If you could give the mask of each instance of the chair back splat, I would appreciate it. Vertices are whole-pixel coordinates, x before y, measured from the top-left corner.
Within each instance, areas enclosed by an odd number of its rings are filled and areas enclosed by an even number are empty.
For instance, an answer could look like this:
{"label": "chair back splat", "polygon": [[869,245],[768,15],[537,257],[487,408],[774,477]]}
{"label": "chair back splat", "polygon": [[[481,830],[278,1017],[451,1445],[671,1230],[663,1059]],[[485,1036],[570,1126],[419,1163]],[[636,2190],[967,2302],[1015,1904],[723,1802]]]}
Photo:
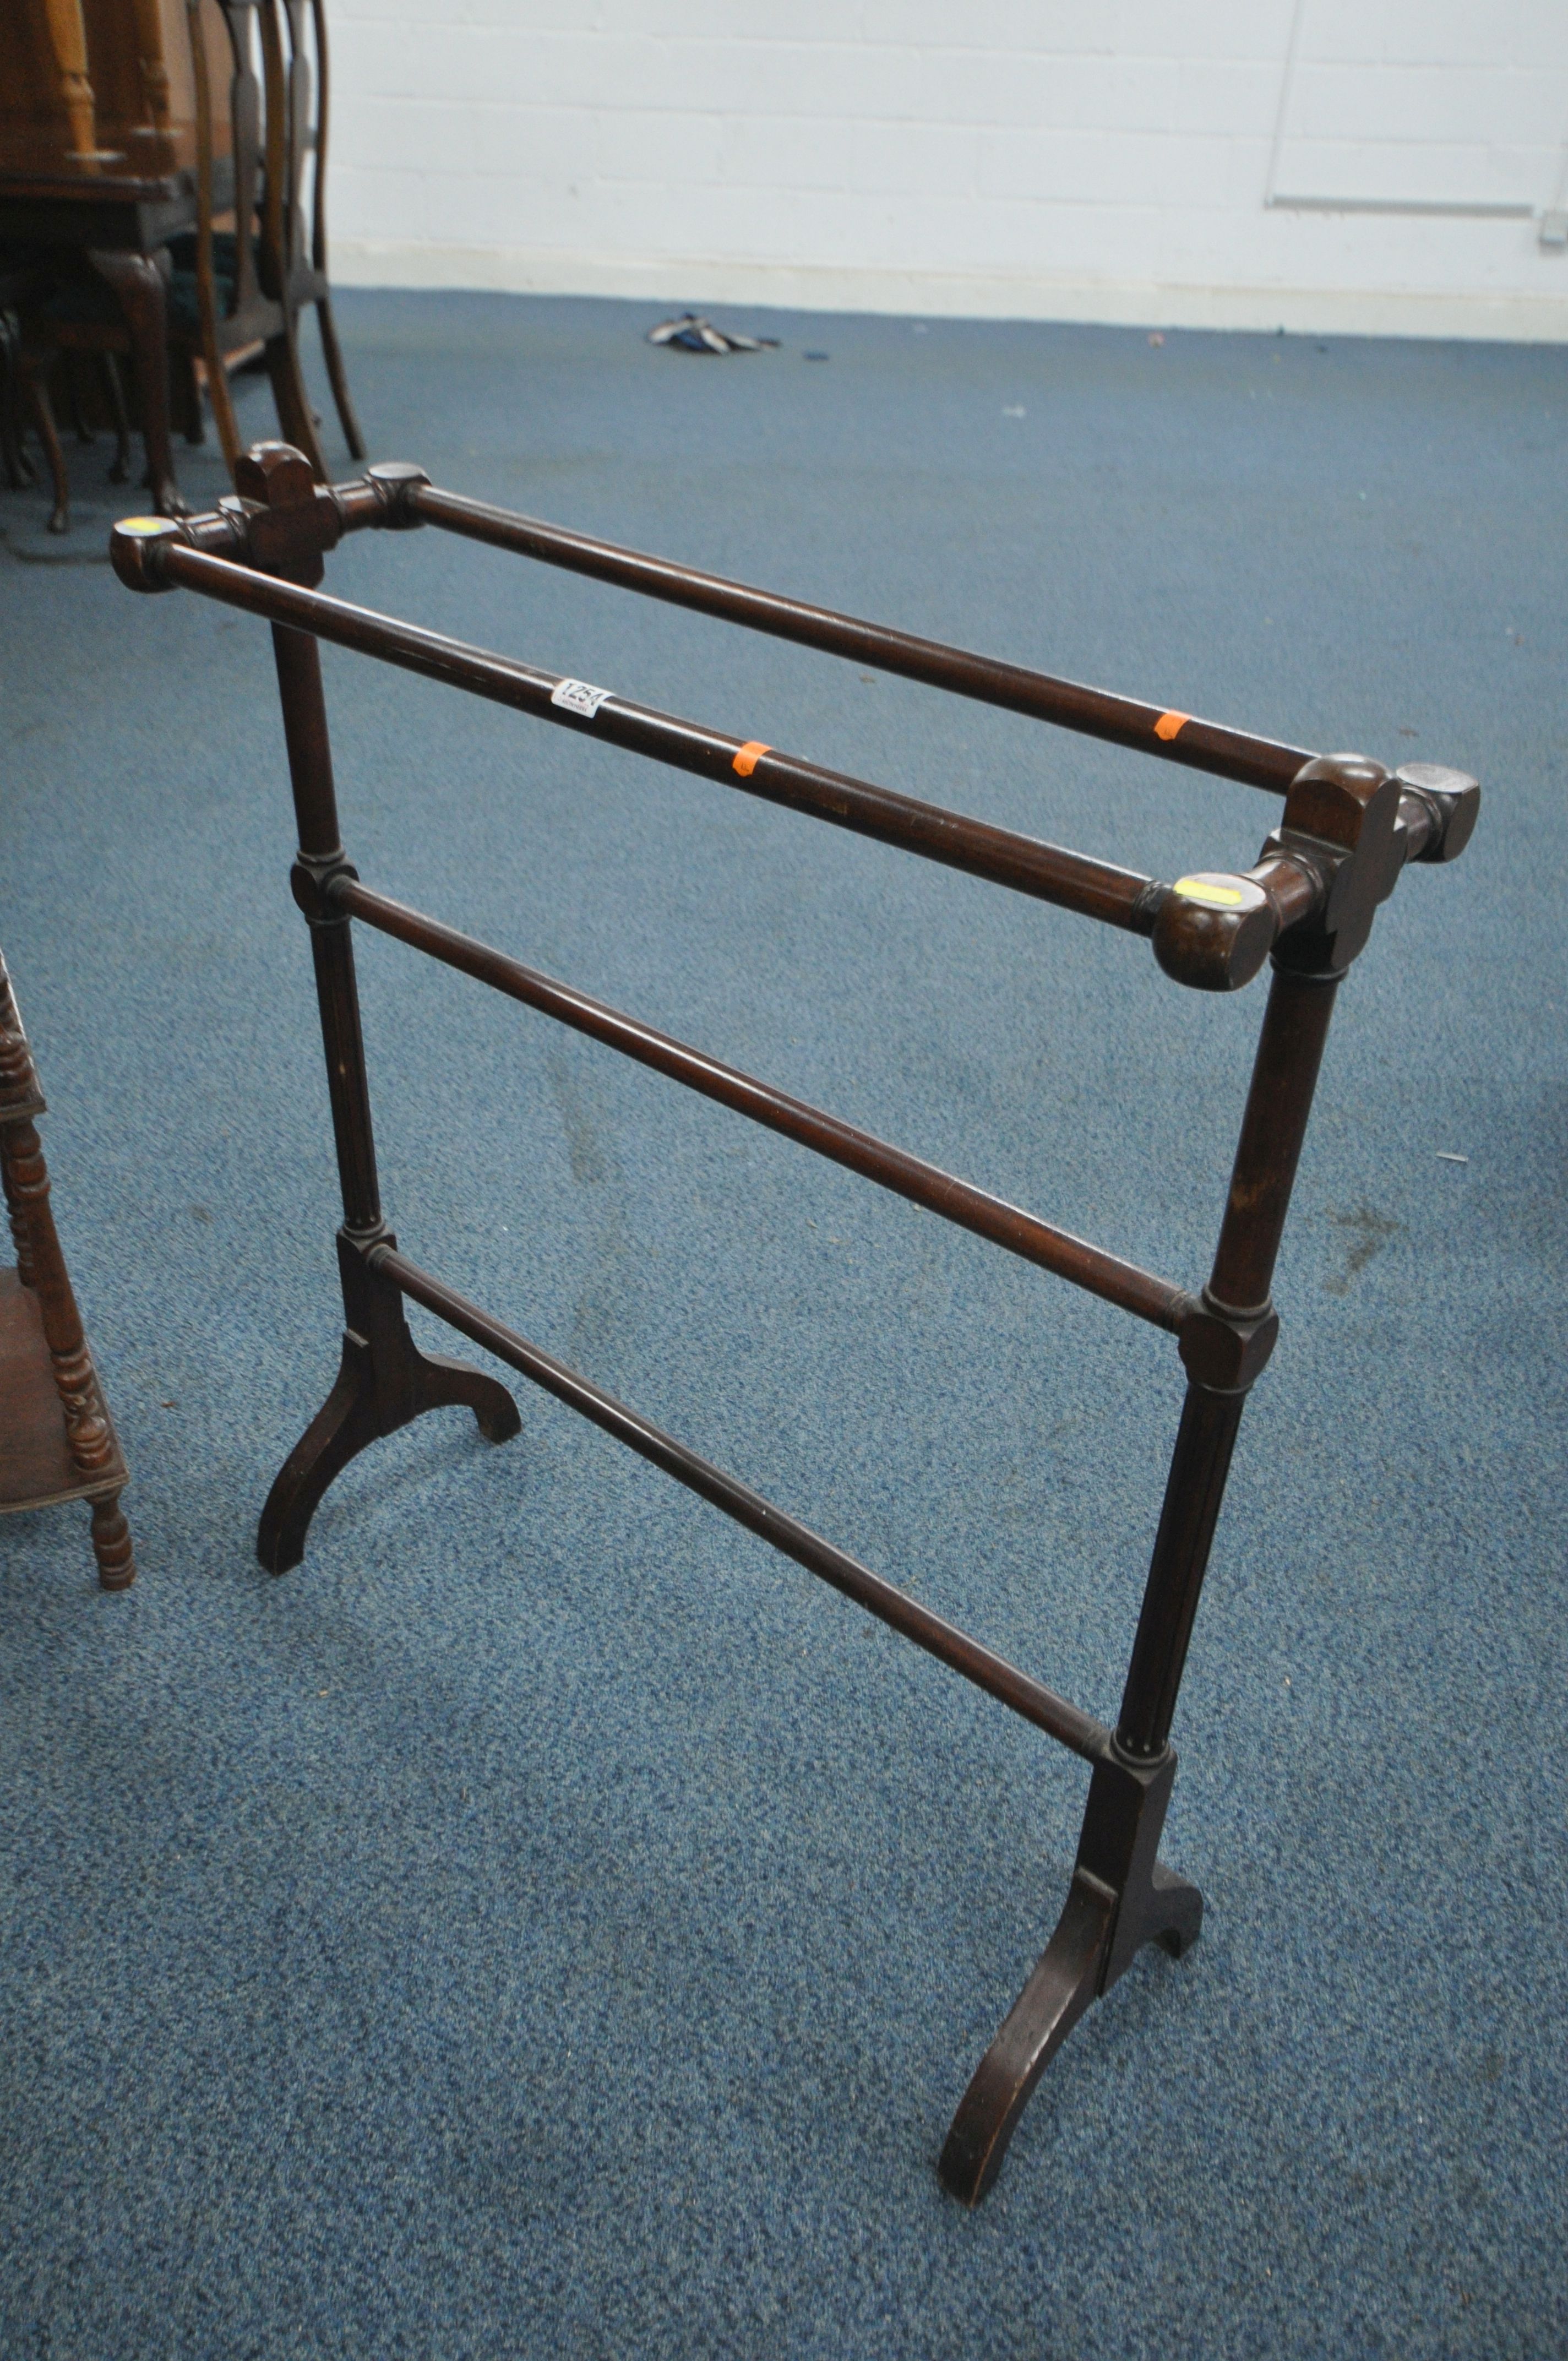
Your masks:
{"label": "chair back splat", "polygon": [[[417,467],[388,465],[340,487],[319,486],[298,451],[272,443],[241,460],[238,499],[206,518],[127,520],[113,535],[114,565],[130,588],[194,590],[271,621],[299,835],[292,889],[311,931],[344,1208],[338,1244],[346,1326],[337,1382],[273,1484],[259,1526],[260,1559],[279,1574],[299,1564],[313,1509],[351,1456],[433,1406],[462,1402],[496,1443],[519,1431],[513,1400],[493,1377],[413,1346],[402,1303],[411,1298],[842,1592],[1092,1765],[1072,1883],[1057,1930],[960,2101],[938,2167],[948,2190],[970,2206],[991,2187],[1028,2095],[1075,2021],[1151,1940],[1179,1956],[1201,1930],[1201,1895],[1157,1858],[1176,1764],[1168,1733],[1245,1394],[1269,1357],[1277,1328],[1270,1285],[1337,987],[1408,862],[1453,860],[1473,832],[1481,791],[1465,774],[1424,763],[1390,772],[1361,754],[1323,755],[803,604],[440,491]],[[351,940],[356,918],[850,1169],[1174,1335],[1187,1391],[1115,1728],[1054,1693],[460,1295],[400,1252],[380,1206]],[[1166,975],[1201,991],[1234,991],[1273,968],[1229,1193],[1209,1281],[1189,1292],[380,894],[360,881],[340,841],[317,644],[322,638],[1148,939]],[[345,532],[430,525],[1253,786],[1283,799],[1278,820],[1249,870],[1197,870],[1170,884],[904,796],[322,594],[324,556]]]}

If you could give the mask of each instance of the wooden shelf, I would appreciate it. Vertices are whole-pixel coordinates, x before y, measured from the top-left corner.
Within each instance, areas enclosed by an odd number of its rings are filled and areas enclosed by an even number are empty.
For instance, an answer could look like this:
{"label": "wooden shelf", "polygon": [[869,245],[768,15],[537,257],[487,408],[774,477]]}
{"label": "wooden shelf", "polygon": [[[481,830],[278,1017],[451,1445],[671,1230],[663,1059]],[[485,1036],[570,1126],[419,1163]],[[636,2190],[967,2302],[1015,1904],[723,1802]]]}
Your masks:
{"label": "wooden shelf", "polygon": [[37,1295],[20,1283],[16,1268],[0,1268],[0,1512],[42,1508],[73,1500],[109,1497],[126,1482],[124,1460],[105,1404],[103,1414],[109,1423],[113,1466],[93,1476],[84,1476],[71,1458],[63,1413]]}

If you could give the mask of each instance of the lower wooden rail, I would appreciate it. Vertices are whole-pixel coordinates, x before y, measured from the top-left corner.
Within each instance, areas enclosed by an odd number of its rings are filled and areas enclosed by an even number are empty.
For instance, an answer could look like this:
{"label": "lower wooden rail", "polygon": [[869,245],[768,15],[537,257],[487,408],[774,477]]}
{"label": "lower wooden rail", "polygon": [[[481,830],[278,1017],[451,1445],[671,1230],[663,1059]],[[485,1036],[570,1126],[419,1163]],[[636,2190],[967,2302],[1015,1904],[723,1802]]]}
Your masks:
{"label": "lower wooden rail", "polygon": [[388,1242],[368,1248],[367,1263],[411,1298],[718,1508],[1063,1745],[1090,1762],[1102,1761],[1110,1752],[1112,1733],[1091,1717],[1020,1671],[742,1484],[411,1262]]}

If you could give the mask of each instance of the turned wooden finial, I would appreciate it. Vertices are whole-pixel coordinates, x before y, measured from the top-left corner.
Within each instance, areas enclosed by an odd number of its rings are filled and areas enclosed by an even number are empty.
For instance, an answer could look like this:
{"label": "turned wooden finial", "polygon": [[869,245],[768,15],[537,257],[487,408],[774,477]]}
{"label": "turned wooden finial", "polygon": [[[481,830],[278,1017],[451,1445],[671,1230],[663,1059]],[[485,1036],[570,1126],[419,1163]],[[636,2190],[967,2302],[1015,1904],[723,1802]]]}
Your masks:
{"label": "turned wooden finial", "polygon": [[60,93],[69,123],[72,146],[68,151],[71,160],[96,170],[108,161],[124,160],[120,151],[102,148],[97,144],[94,94],[89,76],[86,35],[80,0],[45,0],[45,15],[59,80]]}

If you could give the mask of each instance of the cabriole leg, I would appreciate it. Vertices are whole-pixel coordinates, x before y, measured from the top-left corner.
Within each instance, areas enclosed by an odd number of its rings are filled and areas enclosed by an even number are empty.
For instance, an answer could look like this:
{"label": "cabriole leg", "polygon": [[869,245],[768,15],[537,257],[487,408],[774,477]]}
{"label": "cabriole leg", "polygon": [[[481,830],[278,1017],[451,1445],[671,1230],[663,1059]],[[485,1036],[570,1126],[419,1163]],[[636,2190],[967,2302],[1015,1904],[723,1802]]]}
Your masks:
{"label": "cabriole leg", "polygon": [[88,259],[114,291],[127,327],[141,405],[143,435],[148,463],[148,480],[158,513],[177,518],[190,512],[175,481],[170,436],[169,364],[167,343],[167,277],[170,266],[166,248],[154,255],[112,249],[89,251]]}

